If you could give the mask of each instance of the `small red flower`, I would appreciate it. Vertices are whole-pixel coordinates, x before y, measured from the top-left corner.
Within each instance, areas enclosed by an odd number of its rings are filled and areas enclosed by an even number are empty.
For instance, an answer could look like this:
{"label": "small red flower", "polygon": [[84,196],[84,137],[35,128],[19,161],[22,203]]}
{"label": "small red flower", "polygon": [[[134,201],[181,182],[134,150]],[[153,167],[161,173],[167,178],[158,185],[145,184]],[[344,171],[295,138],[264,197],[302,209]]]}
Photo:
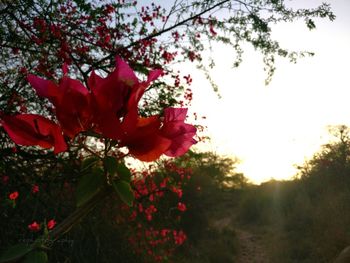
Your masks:
{"label": "small red flower", "polygon": [[57,223],[54,219],[50,219],[52,220],[48,221],[47,226],[48,229],[50,230],[54,228]]}
{"label": "small red flower", "polygon": [[33,232],[36,232],[40,230],[40,224],[38,224],[35,220],[33,223],[28,225],[28,229]]}
{"label": "small red flower", "polygon": [[170,231],[169,229],[162,229],[161,231],[161,235],[162,237],[166,237],[167,235]]}
{"label": "small red flower", "polygon": [[16,190],[14,193],[13,191],[10,195],[9,193],[9,199],[12,200],[16,200],[18,198],[19,194]]}
{"label": "small red flower", "polygon": [[176,245],[182,245],[185,241],[187,238],[186,234],[181,230],[178,232],[175,230],[173,232],[174,240]]}
{"label": "small red flower", "polygon": [[178,210],[182,212],[186,211],[187,207],[186,209],[186,205],[180,202],[179,202],[177,206]]}
{"label": "small red flower", "polygon": [[33,185],[32,189],[32,193],[35,194],[39,192],[39,186],[37,185]]}

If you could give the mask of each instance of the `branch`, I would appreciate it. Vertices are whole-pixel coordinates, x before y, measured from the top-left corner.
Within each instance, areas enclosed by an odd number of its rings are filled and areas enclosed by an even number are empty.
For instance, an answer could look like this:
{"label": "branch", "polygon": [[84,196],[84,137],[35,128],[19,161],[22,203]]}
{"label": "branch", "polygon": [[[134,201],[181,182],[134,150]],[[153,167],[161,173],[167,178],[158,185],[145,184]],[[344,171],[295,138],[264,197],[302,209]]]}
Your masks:
{"label": "branch", "polygon": [[[185,24],[190,21],[208,12],[225,3],[230,1],[232,0],[224,0],[206,9],[199,13],[189,17],[190,18],[185,19],[180,22],[158,32],[149,35],[137,41],[133,42],[126,46],[121,49],[128,49],[134,46],[143,41],[146,41],[161,35],[174,29]],[[91,71],[93,67],[102,63],[109,59],[111,59],[116,55],[115,52],[113,52],[91,66],[94,66],[90,68],[87,73]]]}
{"label": "branch", "polygon": [[55,241],[60,237],[67,232],[75,225],[81,221],[92,209],[96,207],[97,204],[101,202],[111,194],[112,192],[110,188],[103,188],[90,200],[86,203],[80,207],[79,207],[60,224],[51,231],[49,233],[47,242],[50,242]]}

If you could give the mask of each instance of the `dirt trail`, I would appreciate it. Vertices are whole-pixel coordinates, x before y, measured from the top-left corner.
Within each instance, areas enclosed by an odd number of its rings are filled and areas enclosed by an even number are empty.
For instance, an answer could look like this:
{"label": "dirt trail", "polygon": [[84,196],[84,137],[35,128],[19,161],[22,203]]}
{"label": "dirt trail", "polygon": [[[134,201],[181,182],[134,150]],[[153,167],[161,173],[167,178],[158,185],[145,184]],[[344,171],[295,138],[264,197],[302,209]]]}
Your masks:
{"label": "dirt trail", "polygon": [[237,259],[237,263],[268,263],[264,250],[261,244],[262,241],[260,237],[256,235],[245,230],[239,229],[235,229],[239,243],[239,250]]}
{"label": "dirt trail", "polygon": [[232,222],[230,217],[226,217],[220,219],[213,222],[213,227],[221,231],[225,228],[230,228],[234,230],[237,237],[238,242],[239,246],[238,250],[238,254],[234,262],[237,263],[269,263],[269,262],[263,248],[262,243],[263,242],[262,237],[251,232],[252,231],[245,230],[239,227],[232,227]]}

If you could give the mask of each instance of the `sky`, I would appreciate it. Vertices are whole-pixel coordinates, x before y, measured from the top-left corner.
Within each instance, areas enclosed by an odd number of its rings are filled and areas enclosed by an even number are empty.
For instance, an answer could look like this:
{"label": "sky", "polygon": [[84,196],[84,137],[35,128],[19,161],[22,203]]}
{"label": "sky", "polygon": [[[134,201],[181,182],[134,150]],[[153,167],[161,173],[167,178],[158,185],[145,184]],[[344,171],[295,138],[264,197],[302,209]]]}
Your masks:
{"label": "sky", "polygon": [[[315,52],[315,56],[303,58],[296,65],[279,58],[276,63],[277,69],[270,84],[265,86],[264,81],[266,77],[261,55],[250,48],[246,48],[241,66],[237,69],[232,68],[234,54],[232,50],[222,46],[215,46],[213,55],[217,65],[211,72],[212,79],[219,85],[221,99],[215,94],[202,72],[192,69],[191,73],[193,80],[192,86],[194,97],[191,110],[207,117],[205,123],[208,127],[207,132],[212,142],[196,145],[202,150],[210,150],[223,155],[238,157],[241,161],[237,171],[243,172],[252,182],[259,183],[272,179],[290,179],[297,173],[295,166],[301,164],[319,150],[321,146],[331,139],[327,131],[328,125],[350,124],[350,15],[350,0],[335,0],[330,2],[337,17],[333,23],[328,20],[316,20],[316,30],[309,31],[303,21],[275,25],[272,33],[282,46],[294,50],[305,50]],[[308,1],[308,6],[304,6],[306,1],[298,0],[290,2],[301,7],[311,7],[321,3],[317,0]]]}

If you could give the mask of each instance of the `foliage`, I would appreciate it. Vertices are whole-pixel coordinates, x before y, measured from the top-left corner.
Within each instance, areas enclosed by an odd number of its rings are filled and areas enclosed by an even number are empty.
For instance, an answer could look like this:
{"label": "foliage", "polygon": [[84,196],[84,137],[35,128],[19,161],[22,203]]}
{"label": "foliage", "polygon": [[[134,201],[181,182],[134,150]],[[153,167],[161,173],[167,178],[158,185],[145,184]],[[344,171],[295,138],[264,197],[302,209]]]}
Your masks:
{"label": "foliage", "polygon": [[[211,152],[198,153],[191,151],[176,160],[177,165],[191,168],[192,173],[191,177],[186,184],[182,186],[183,194],[183,201],[186,205],[188,209],[183,216],[180,224],[182,229],[186,232],[188,239],[184,246],[180,247],[175,255],[175,262],[213,262],[218,261],[227,262],[231,262],[236,255],[238,247],[235,232],[231,225],[225,226],[218,225],[217,221],[231,217],[231,207],[240,202],[235,191],[239,191],[239,187],[246,184],[247,179],[239,173],[235,172],[235,166],[237,159],[218,155]],[[227,184],[236,174],[242,181],[234,180],[238,184],[232,185]]]}
{"label": "foliage", "polygon": [[238,210],[240,222],[248,225],[257,227],[264,231],[267,240],[266,249],[271,256],[271,262],[332,262],[336,257],[350,242],[350,233],[348,227],[350,223],[350,212],[349,164],[350,150],[349,145],[348,128],[344,126],[331,128],[338,139],[323,146],[321,150],[312,158],[299,168],[299,177],[292,181],[271,181],[255,187],[246,189],[241,196],[242,200]]}

